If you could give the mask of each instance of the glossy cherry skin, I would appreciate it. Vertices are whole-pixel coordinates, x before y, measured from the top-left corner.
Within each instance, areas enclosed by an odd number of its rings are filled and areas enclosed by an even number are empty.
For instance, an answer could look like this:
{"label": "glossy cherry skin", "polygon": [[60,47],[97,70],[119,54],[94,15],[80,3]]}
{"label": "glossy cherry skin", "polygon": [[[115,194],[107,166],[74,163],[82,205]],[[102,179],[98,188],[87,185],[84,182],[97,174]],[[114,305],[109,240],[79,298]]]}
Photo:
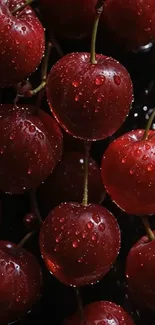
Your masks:
{"label": "glossy cherry skin", "polygon": [[[94,302],[90,304],[85,306],[84,308],[83,325],[134,325],[134,323],[132,319],[126,312],[123,308],[111,302],[107,301],[97,301],[99,302]],[[76,313],[71,319],[66,322],[65,321],[65,325],[79,325],[80,323],[80,315]]]}
{"label": "glossy cherry skin", "polygon": [[16,84],[17,82],[22,81],[27,78],[30,74],[36,70],[40,63],[44,52],[45,43],[44,36],[44,30],[36,15],[29,5],[23,10],[19,13],[14,16],[10,12],[20,5],[24,2],[21,0],[0,0],[0,22],[1,26],[0,33],[0,60],[1,64],[0,83],[0,87],[5,87]]}
{"label": "glossy cherry skin", "polygon": [[150,215],[155,213],[155,202],[154,198],[155,188],[155,132],[150,130],[148,140],[143,140],[144,130],[134,130],[120,137],[110,144],[103,157],[102,164],[102,173],[103,183],[108,193],[112,199],[121,209],[130,214],[139,215]]}
{"label": "glossy cherry skin", "polygon": [[70,203],[63,203],[59,206],[53,209],[44,222],[40,234],[40,247],[42,256],[46,265],[49,270],[55,277],[66,285],[81,286],[93,283],[100,279],[108,272],[115,261],[119,252],[120,246],[120,232],[118,224],[115,218],[108,210],[101,206],[91,204],[85,207],[81,204],[68,202]]}
{"label": "glossy cherry skin", "polygon": [[15,194],[19,194],[25,191],[38,186],[53,170],[56,164],[60,160],[62,149],[62,134],[56,121],[50,116],[42,111],[39,111],[37,116],[30,112],[35,109],[33,105],[24,105],[16,107],[12,105],[0,105],[0,128],[1,132],[0,143],[0,190]]}
{"label": "glossy cherry skin", "polygon": [[151,42],[155,40],[155,17],[154,12],[155,0],[125,0],[106,0],[104,3],[103,16],[103,20],[106,24],[109,29],[114,32],[115,36],[122,40],[129,49],[136,49]]}
{"label": "glossy cherry skin", "polygon": [[[82,202],[83,197],[84,179],[84,153],[78,152],[70,152],[64,154],[61,161],[54,171],[47,179],[38,189],[38,201],[41,202],[48,214],[52,207],[57,205],[63,202],[67,202],[71,201],[76,202]],[[101,176],[100,170],[96,162],[90,157],[89,160],[89,167],[88,184],[89,202],[94,203],[99,203],[102,198],[104,191]]]}
{"label": "glossy cherry skin", "polygon": [[74,0],[76,1],[68,0],[40,0],[40,6],[44,19],[46,25],[57,35],[64,38],[80,39],[87,36],[91,36],[92,28],[95,16],[95,10],[96,0]]}
{"label": "glossy cherry skin", "polygon": [[90,55],[87,53],[72,53],[65,56],[56,63],[52,68],[49,74],[47,84],[47,97],[50,108],[60,125],[69,133],[78,138],[90,140],[98,140],[103,139],[113,134],[121,125],[125,119],[129,111],[133,99],[132,88],[132,83],[129,74],[123,66],[112,58],[101,55],[96,55],[97,64],[90,64]]}
{"label": "glossy cherry skin", "polygon": [[8,322],[15,321],[22,317],[31,310],[37,299],[39,298],[42,281],[42,275],[40,267],[35,257],[24,249],[22,248],[15,251],[16,245],[10,242],[0,241],[0,301],[0,324],[8,324]]}
{"label": "glossy cherry skin", "polygon": [[146,307],[155,311],[155,283],[154,279],[155,269],[155,240],[149,241],[147,237],[148,236],[144,236],[132,247],[129,253],[127,258],[126,269],[126,274],[128,287],[132,297],[138,307]]}

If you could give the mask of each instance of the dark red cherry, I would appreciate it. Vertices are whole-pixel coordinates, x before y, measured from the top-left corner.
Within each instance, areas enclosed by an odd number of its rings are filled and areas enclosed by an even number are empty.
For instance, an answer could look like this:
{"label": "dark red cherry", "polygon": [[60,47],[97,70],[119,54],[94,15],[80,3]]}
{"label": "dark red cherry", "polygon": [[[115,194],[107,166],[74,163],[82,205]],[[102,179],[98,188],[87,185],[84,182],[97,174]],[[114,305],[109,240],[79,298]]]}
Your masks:
{"label": "dark red cherry", "polygon": [[55,166],[60,159],[62,150],[62,134],[58,125],[52,117],[40,110],[37,115],[31,114],[35,107],[31,105],[25,105],[17,107],[12,105],[0,105],[0,128],[1,132],[0,143],[0,190],[11,193],[21,193],[29,189],[37,187],[53,170]]}
{"label": "dark red cherry", "polygon": [[143,140],[144,130],[134,130],[120,137],[110,144],[103,157],[102,164],[102,173],[103,183],[107,191],[113,200],[121,209],[130,214],[139,215],[147,215],[155,213],[155,202],[154,198],[155,188],[155,132],[150,130],[148,140]]}
{"label": "dark red cherry", "polygon": [[47,96],[49,105],[52,112],[62,127],[69,133],[75,137],[83,139],[94,140],[98,140],[103,139],[113,134],[121,125],[124,121],[129,111],[133,97],[133,92],[132,83],[129,75],[125,68],[122,65],[112,58],[101,55],[96,55],[97,64],[90,64],[90,53],[71,53],[60,59],[52,68],[49,74],[47,84]]}
{"label": "dark red cherry", "polygon": [[[68,152],[70,153],[65,153],[61,161],[54,171],[47,179],[38,189],[38,200],[41,204],[44,209],[48,214],[52,207],[57,205],[63,202],[67,202],[71,201],[76,202],[82,202],[83,195],[84,179],[84,153],[76,152]],[[99,203],[102,198],[104,192],[104,188],[103,188],[100,170],[96,162],[90,157],[89,160],[88,188],[89,198],[89,202]]]}
{"label": "dark red cherry", "polygon": [[144,236],[132,247],[127,258],[126,271],[127,282],[129,290],[131,294],[132,298],[139,308],[140,307],[147,308],[151,309],[155,311],[155,283],[154,279],[155,271],[155,240],[149,241],[147,237],[148,236]]}
{"label": "dark red cherry", "polygon": [[77,203],[72,203],[63,203],[52,211],[45,220],[41,229],[40,238],[40,247],[42,256],[49,271],[58,279],[67,285],[81,286],[93,283],[99,280],[108,272],[115,261],[119,252],[120,246],[120,232],[118,224],[115,218],[108,210],[101,206],[91,204],[87,206]]}
{"label": "dark red cherry", "polygon": [[10,242],[0,241],[0,301],[0,324],[4,325],[17,320],[22,317],[33,308],[33,306],[36,302],[40,295],[40,290],[42,282],[42,275],[40,267],[35,257],[24,249],[19,247],[17,251],[16,245]]}
{"label": "dark red cherry", "polygon": [[0,61],[1,65],[0,76],[0,87],[6,87],[17,83],[25,79],[33,72],[37,69],[41,61],[42,57],[44,53],[45,42],[44,35],[44,30],[36,15],[30,6],[28,6],[23,10],[15,15],[10,14],[14,9],[23,4],[23,0],[0,0]]}
{"label": "dark red cherry", "polygon": [[117,38],[122,40],[126,47],[130,49],[136,49],[151,42],[155,40],[155,27],[154,4],[155,6],[154,0],[147,0],[143,1],[139,0],[116,0],[118,1],[112,0],[105,0],[104,3],[103,16],[103,20],[106,25],[109,29],[109,30],[114,32],[114,34]]}
{"label": "dark red cherry", "polygon": [[[111,302],[107,301],[98,301],[85,306],[84,309],[83,321],[83,325],[134,325],[134,323],[132,319],[126,312],[123,308]],[[79,325],[80,323],[80,315],[76,313],[71,319],[66,322],[65,321],[65,325]]]}
{"label": "dark red cherry", "polygon": [[45,23],[54,33],[60,37],[78,39],[91,35],[95,14],[95,10],[96,0],[73,0],[75,1],[69,0],[41,0],[40,3],[41,8],[41,12],[43,15]]}
{"label": "dark red cherry", "polygon": [[38,220],[35,214],[31,213],[30,213],[26,215],[25,214],[24,221],[23,219],[26,228],[33,230],[34,229],[38,226]]}

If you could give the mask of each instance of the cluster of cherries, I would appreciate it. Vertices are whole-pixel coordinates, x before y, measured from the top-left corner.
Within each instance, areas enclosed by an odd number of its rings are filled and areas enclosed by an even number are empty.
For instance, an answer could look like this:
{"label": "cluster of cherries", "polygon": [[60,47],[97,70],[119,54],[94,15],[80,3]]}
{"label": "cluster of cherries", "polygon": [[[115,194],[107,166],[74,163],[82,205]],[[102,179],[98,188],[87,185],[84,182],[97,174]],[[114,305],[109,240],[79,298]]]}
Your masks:
{"label": "cluster of cherries", "polygon": [[[22,87],[22,82],[38,68],[44,54],[45,46],[44,28],[29,4],[33,1],[13,0],[0,0],[0,66],[0,88],[14,87],[18,88],[18,96],[29,97],[46,87],[46,94],[52,116],[42,110],[39,105],[29,104],[0,104],[0,190],[5,193],[19,194],[37,189],[37,201],[45,203],[47,216],[43,222],[34,214],[27,215],[24,220],[26,225],[31,231],[30,235],[40,228],[40,251],[48,270],[65,285],[79,287],[95,283],[105,276],[115,263],[121,247],[121,235],[119,225],[113,214],[100,204],[104,198],[104,188],[116,204],[125,212],[142,218],[148,234],[139,240],[131,249],[127,258],[126,269],[126,279],[131,296],[138,307],[155,310],[155,237],[146,216],[155,214],[155,132],[149,129],[152,119],[146,129],[134,130],[121,136],[111,143],[105,152],[102,160],[101,173],[96,163],[88,154],[90,145],[93,141],[106,139],[118,130],[128,115],[133,101],[133,88],[131,79],[126,69],[118,62],[110,57],[95,53],[94,48],[95,28],[93,32],[91,53],[80,52],[67,54],[57,61],[46,77],[46,67],[44,67],[42,84],[35,91],[27,84]],[[40,0],[40,11],[49,31],[52,30],[56,35],[70,39],[81,38],[90,35],[95,15],[95,26],[100,19],[99,28],[100,32],[104,25],[121,42],[133,49],[152,41],[155,37],[154,1],[116,1],[112,0],[100,1],[81,1]],[[23,248],[24,240],[17,244],[0,240],[0,325],[18,320],[28,312],[39,297],[42,283],[42,273],[36,258]],[[99,301],[85,306],[82,316],[78,313],[66,321],[66,325],[111,325],[134,325],[132,318],[120,306],[108,301]],[[85,142],[85,153],[75,152],[65,153],[62,158],[63,146],[63,137],[61,128],[74,137]]]}

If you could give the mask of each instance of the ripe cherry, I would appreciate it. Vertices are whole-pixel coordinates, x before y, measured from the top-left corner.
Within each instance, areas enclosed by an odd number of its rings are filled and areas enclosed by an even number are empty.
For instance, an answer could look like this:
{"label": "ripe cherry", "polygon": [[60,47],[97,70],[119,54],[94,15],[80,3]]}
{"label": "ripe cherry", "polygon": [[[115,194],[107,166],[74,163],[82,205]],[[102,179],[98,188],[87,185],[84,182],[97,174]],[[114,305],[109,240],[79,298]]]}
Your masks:
{"label": "ripe cherry", "polygon": [[75,137],[90,140],[98,140],[103,139],[113,134],[121,125],[125,119],[129,111],[133,98],[132,90],[133,92],[132,83],[129,74],[122,65],[112,58],[101,55],[96,55],[97,64],[90,64],[90,53],[71,53],[60,59],[52,68],[49,74],[47,84],[47,97],[50,108],[57,120],[64,129]]}
{"label": "ripe cherry", "polygon": [[132,0],[128,1],[118,0],[117,1],[113,0],[105,0],[104,3],[103,15],[102,17],[104,22],[109,29],[115,33],[113,34],[123,41],[127,47],[134,50],[155,40],[155,23],[154,8],[154,4],[155,4],[153,0],[147,0],[143,1],[139,0]]}
{"label": "ripe cherry", "polygon": [[53,170],[55,166],[60,159],[62,150],[62,134],[59,127],[54,119],[47,114],[40,110],[36,116],[32,112],[35,107],[31,105],[16,106],[10,105],[0,105],[0,128],[1,132],[0,143],[0,189],[5,192],[14,193],[21,193],[29,189],[37,187]]}
{"label": "ripe cherry", "polygon": [[48,28],[52,30],[54,33],[60,37],[78,39],[88,36],[90,36],[92,30],[92,26],[94,21],[95,10],[96,0],[78,0],[74,1],[70,0],[40,0],[41,11],[44,18],[45,24],[47,24]]}
{"label": "ripe cherry", "polygon": [[[111,302],[107,301],[97,301],[99,302],[94,302],[84,307],[83,321],[83,325],[130,325],[134,325],[134,323],[132,319],[126,312],[123,308]],[[80,323],[80,315],[76,313],[72,318],[65,323],[65,325],[79,325]]]}
{"label": "ripe cherry", "polygon": [[87,206],[77,203],[72,203],[63,203],[54,209],[45,220],[41,229],[40,238],[40,243],[41,253],[47,267],[52,274],[59,280],[67,285],[82,286],[87,284],[94,283],[99,280],[108,272],[115,261],[120,249],[120,231],[116,220],[112,214],[106,209],[101,206],[90,204]]}
{"label": "ripe cherry", "polygon": [[103,157],[102,164],[102,173],[103,183],[107,191],[113,200],[121,209],[130,214],[139,215],[149,215],[155,213],[155,199],[154,201],[155,186],[155,131],[149,131],[147,140],[143,140],[143,137],[145,130],[134,130],[120,137],[110,144]]}
{"label": "ripe cherry", "polygon": [[4,241],[0,241],[0,279],[1,277],[0,286],[0,324],[7,324],[14,321],[18,320],[31,310],[36,301],[40,295],[40,290],[42,282],[42,275],[40,267],[35,257],[24,249],[22,248],[18,248],[14,243]]}
{"label": "ripe cherry", "polygon": [[16,0],[10,1],[0,0],[0,22],[1,26],[0,33],[0,60],[1,64],[0,83],[0,87],[6,87],[17,83],[25,79],[33,72],[34,72],[39,65],[43,55],[44,51],[45,44],[44,35],[44,30],[42,26],[34,12],[30,6],[28,6],[23,10],[15,15],[10,14],[14,9],[23,4],[23,0]]}
{"label": "ripe cherry", "polygon": [[[40,202],[42,207],[49,213],[52,207],[57,205],[63,202],[67,202],[71,201],[76,202],[82,202],[83,194],[84,167],[84,153],[78,152],[68,152],[70,153],[65,153],[61,161],[55,170],[39,188],[38,191],[38,202]],[[89,158],[89,167],[88,182],[89,202],[99,203],[103,195],[104,189],[102,183],[101,174],[98,166],[96,162],[91,158]]]}
{"label": "ripe cherry", "polygon": [[155,269],[155,240],[149,241],[147,237],[148,236],[144,236],[132,247],[127,258],[126,271],[127,282],[129,290],[133,299],[139,308],[140,307],[144,308],[146,307],[155,311],[155,283],[154,279]]}

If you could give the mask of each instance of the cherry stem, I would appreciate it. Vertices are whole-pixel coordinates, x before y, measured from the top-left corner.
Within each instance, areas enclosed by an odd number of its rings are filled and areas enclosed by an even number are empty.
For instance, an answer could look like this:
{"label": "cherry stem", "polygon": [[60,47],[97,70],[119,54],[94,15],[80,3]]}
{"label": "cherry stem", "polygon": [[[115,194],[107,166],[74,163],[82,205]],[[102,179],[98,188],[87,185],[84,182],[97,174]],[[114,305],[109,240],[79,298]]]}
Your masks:
{"label": "cherry stem", "polygon": [[47,75],[48,65],[49,59],[53,45],[51,41],[49,41],[47,45],[47,48],[45,56],[42,64],[41,77],[42,81],[40,85],[36,88],[32,90],[30,90],[30,95],[33,96],[35,95],[43,89],[44,89],[46,85]]}
{"label": "cherry stem", "polygon": [[98,27],[100,18],[103,10],[103,6],[104,0],[98,0],[98,1],[95,8],[96,13],[95,18],[92,34],[91,46],[90,61],[92,64],[96,64],[97,63],[96,58],[96,43]]}
{"label": "cherry stem", "polygon": [[142,221],[146,231],[149,241],[155,240],[155,237],[153,231],[151,229],[148,217],[147,216],[143,216],[145,217],[142,217]]}
{"label": "cherry stem", "polygon": [[39,224],[42,224],[43,221],[41,216],[39,210],[36,198],[36,192],[35,190],[31,190],[30,193],[30,197],[31,209],[32,211],[36,216],[38,220]]}
{"label": "cherry stem", "polygon": [[78,288],[76,288],[75,291],[76,291],[77,303],[78,310],[80,317],[80,324],[78,325],[83,325],[83,306],[81,296]]}
{"label": "cherry stem", "polygon": [[144,133],[143,140],[147,140],[148,138],[148,134],[152,124],[155,117],[155,108],[152,113],[146,126],[145,132]]}
{"label": "cherry stem", "polygon": [[85,206],[89,205],[88,204],[88,175],[89,159],[89,155],[91,144],[91,142],[85,141],[85,152],[84,167],[84,187],[83,200],[82,204]]}
{"label": "cherry stem", "polygon": [[106,191],[103,191],[101,198],[99,202],[99,205],[101,205],[104,201],[106,197],[107,193],[106,195]]}
{"label": "cherry stem", "polygon": [[37,0],[27,0],[24,4],[20,6],[15,8],[11,13],[13,15],[14,15],[18,12],[21,12],[24,8],[25,10],[25,6],[26,7],[32,3],[36,1]]}
{"label": "cherry stem", "polygon": [[19,243],[16,247],[15,250],[17,250],[23,247],[28,240],[36,233],[36,231],[32,231],[32,232],[27,233],[25,236]]}

